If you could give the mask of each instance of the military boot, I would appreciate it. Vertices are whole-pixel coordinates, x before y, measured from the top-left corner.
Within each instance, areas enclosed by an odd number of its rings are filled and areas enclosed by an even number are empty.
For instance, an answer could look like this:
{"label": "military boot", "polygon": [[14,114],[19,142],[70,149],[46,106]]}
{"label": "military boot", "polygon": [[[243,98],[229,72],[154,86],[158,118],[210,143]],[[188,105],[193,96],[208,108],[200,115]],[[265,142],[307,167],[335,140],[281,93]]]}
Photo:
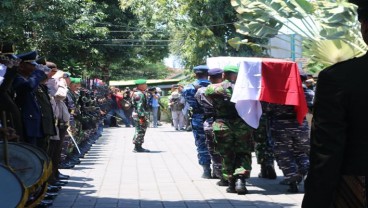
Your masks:
{"label": "military boot", "polygon": [[228,181],[229,185],[228,183],[228,188],[226,190],[227,193],[236,193],[235,186],[236,179],[235,176],[229,176]]}
{"label": "military boot", "polygon": [[219,167],[213,166],[213,175],[212,173],[213,178],[220,179],[222,178],[222,171],[221,167]]}
{"label": "military boot", "polygon": [[239,175],[237,179],[235,184],[235,188],[236,192],[240,195],[244,195],[248,193],[248,189],[247,191],[245,184],[246,186],[245,176],[243,175]]}
{"label": "military boot", "polygon": [[142,146],[142,144],[135,144],[135,149],[134,147],[133,152],[137,153],[146,152],[150,152],[150,150],[146,149],[145,150]]}
{"label": "military boot", "polygon": [[223,178],[220,178],[220,182],[219,180],[216,184],[219,186],[229,186],[229,182]]}
{"label": "military boot", "polygon": [[287,192],[292,193],[298,193],[299,191],[298,185],[297,181],[292,181],[294,182],[290,182],[289,185],[289,189],[287,189]]}
{"label": "military boot", "polygon": [[261,170],[258,176],[260,178],[276,179],[277,177],[274,167],[272,164],[261,164]]}
{"label": "military boot", "polygon": [[211,173],[211,171],[212,173],[211,168],[209,164],[207,165],[202,165],[203,169],[202,179],[203,178],[210,179],[212,178]]}

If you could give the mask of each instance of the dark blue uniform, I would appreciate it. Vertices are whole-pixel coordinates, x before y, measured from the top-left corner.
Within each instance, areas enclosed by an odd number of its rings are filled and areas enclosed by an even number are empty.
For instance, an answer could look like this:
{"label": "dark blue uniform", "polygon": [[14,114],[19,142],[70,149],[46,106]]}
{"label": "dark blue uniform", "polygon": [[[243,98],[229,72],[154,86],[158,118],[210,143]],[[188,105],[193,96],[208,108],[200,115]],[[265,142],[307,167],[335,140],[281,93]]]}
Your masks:
{"label": "dark blue uniform", "polygon": [[204,119],[204,114],[203,110],[196,100],[195,95],[197,91],[197,89],[201,87],[205,87],[211,83],[207,80],[197,80],[192,83],[186,86],[184,89],[182,94],[192,109],[191,123],[192,123],[193,134],[195,138],[195,144],[197,148],[199,164],[202,165],[207,165],[211,164],[211,159],[206,143],[206,139],[203,125]]}
{"label": "dark blue uniform", "polygon": [[42,129],[41,118],[41,113],[39,105],[36,98],[35,92],[38,88],[38,86],[42,80],[45,80],[46,76],[44,72],[36,69],[31,74],[28,78],[18,75],[15,79],[13,83],[13,87],[16,93],[16,97],[15,101],[21,111],[21,115],[23,123],[24,129],[24,135],[28,143],[36,144],[37,139],[44,137]]}

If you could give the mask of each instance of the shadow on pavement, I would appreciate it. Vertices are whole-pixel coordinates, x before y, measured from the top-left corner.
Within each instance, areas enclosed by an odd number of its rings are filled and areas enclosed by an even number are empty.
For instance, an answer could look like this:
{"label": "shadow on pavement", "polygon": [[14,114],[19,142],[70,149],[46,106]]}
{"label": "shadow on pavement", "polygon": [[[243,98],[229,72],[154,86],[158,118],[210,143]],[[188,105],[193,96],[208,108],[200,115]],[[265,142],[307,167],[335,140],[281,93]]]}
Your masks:
{"label": "shadow on pavement", "polygon": [[87,208],[85,207],[94,208],[235,208],[240,207],[244,208],[248,207],[277,208],[281,208],[294,207],[298,205],[290,203],[271,202],[260,200],[245,201],[233,199],[211,199],[206,201],[196,200],[190,200],[190,199],[182,201],[168,200],[154,200],[136,199],[132,199],[127,197],[115,198],[102,197],[102,198],[95,197],[89,195],[93,195],[96,193],[93,191],[87,191],[77,195],[67,194],[60,194],[56,199],[52,207],[61,208]]}

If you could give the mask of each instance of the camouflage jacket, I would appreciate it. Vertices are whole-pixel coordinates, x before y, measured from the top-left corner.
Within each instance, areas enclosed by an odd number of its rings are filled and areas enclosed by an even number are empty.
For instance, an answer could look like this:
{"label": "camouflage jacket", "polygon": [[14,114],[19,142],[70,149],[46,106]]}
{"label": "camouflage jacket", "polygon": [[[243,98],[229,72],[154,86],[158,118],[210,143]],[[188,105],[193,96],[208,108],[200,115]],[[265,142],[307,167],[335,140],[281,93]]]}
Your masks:
{"label": "camouflage jacket", "polygon": [[216,84],[212,84],[207,87],[205,92],[205,96],[209,97],[212,101],[213,107],[215,114],[215,119],[232,119],[239,118],[239,116],[235,107],[235,103],[234,103],[230,101],[233,91],[233,84],[226,80],[221,83]]}
{"label": "camouflage jacket", "polygon": [[138,90],[134,92],[132,98],[132,103],[134,107],[135,111],[138,115],[138,117],[144,117],[148,115],[147,108],[147,99],[145,94],[144,93],[144,92]]}
{"label": "camouflage jacket", "polygon": [[207,88],[208,87],[202,87],[198,89],[195,95],[195,97],[198,103],[203,110],[204,111],[204,115],[207,119],[208,118],[214,117],[215,113],[212,103],[212,101],[209,97],[205,96],[205,92]]}

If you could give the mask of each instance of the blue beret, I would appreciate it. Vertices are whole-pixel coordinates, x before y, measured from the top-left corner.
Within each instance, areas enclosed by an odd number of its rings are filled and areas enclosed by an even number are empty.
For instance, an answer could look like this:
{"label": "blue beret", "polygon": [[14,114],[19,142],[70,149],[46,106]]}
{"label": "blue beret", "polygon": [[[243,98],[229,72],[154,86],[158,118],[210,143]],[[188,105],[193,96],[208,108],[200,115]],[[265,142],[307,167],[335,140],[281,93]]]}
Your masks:
{"label": "blue beret", "polygon": [[20,61],[23,62],[29,63],[33,65],[37,65],[36,61],[35,61],[37,57],[37,53],[36,51],[32,51],[30,52],[17,55],[18,58],[22,60]]}
{"label": "blue beret", "polygon": [[204,65],[198,65],[200,66],[195,66],[193,69],[194,73],[207,73],[209,69],[208,66]]}
{"label": "blue beret", "polygon": [[211,76],[221,74],[224,72],[222,69],[218,68],[211,68],[213,69],[209,69],[208,74]]}

